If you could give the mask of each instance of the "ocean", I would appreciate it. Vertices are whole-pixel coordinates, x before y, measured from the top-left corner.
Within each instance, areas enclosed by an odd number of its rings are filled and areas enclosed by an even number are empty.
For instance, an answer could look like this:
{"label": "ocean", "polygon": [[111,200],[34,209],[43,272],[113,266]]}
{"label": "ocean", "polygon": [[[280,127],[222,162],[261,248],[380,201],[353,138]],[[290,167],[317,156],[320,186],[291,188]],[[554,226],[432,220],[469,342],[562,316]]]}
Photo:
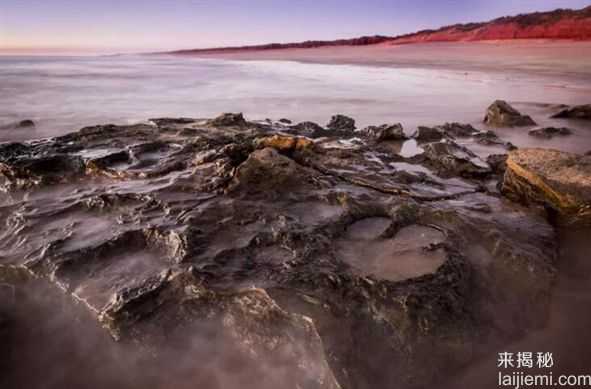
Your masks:
{"label": "ocean", "polygon": [[[86,126],[107,123],[123,124],[142,122],[155,117],[212,117],[224,112],[243,112],[248,119],[255,120],[288,118],[294,121],[312,120],[325,125],[333,114],[340,113],[355,117],[358,127],[374,124],[402,122],[406,132],[411,133],[419,125],[435,125],[451,121],[470,123],[480,127],[485,108],[496,99],[505,99],[523,112],[531,115],[542,125],[562,125],[566,123],[548,119],[557,104],[587,104],[591,91],[591,77],[586,73],[560,72],[559,63],[548,61],[541,70],[527,72],[514,69],[503,71],[503,57],[494,71],[489,68],[475,69],[473,63],[464,70],[456,62],[454,66],[426,67],[418,59],[414,65],[407,60],[393,66],[338,63],[315,63],[281,60],[233,60],[214,58],[136,55],[91,57],[0,56],[0,126],[26,119],[33,119],[37,125],[34,129],[0,130],[0,141],[16,141],[60,135]],[[497,130],[515,144],[558,148],[580,152],[591,150],[591,130],[585,123],[567,123],[576,130],[573,137],[548,141],[529,139],[523,130]]]}

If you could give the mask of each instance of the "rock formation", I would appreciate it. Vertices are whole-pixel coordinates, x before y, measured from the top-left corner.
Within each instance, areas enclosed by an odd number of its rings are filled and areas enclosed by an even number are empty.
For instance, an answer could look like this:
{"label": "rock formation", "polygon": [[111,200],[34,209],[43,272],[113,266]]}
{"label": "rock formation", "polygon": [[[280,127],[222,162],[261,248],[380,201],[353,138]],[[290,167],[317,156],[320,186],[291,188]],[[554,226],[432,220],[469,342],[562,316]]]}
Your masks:
{"label": "rock formation", "polygon": [[503,183],[503,192],[508,196],[518,201],[533,204],[541,204],[557,214],[560,222],[571,224],[591,224],[591,157],[552,150],[531,148],[512,151],[507,160],[507,168]]}
{"label": "rock formation", "polygon": [[347,116],[338,114],[333,116],[330,121],[327,125],[327,129],[335,131],[350,132],[354,131],[356,129],[355,124],[355,120]]}
{"label": "rock formation", "polygon": [[487,22],[482,22],[450,25],[433,30],[424,30],[394,37],[384,36],[365,36],[357,38],[322,41],[315,40],[293,43],[276,43],[248,46],[226,47],[181,50],[170,52],[165,54],[193,55],[198,54],[218,54],[240,52],[291,49],[304,49],[340,46],[362,46],[382,44],[402,44],[432,42],[456,42],[498,40],[531,39],[556,39],[591,40],[591,6],[579,10],[561,9],[545,12],[538,12],[501,17]]}
{"label": "rock formation", "polygon": [[400,140],[404,140],[407,138],[404,132],[402,125],[399,123],[392,125],[384,124],[380,126],[371,126],[367,127],[361,131],[361,135],[362,134],[370,139],[378,142],[385,141]]}
{"label": "rock formation", "polygon": [[582,119],[591,120],[591,104],[586,105],[582,105],[566,108],[553,115],[552,118],[563,118],[578,119]]}
{"label": "rock formation", "polygon": [[484,119],[484,123],[490,126],[497,127],[531,126],[536,125],[532,118],[526,115],[523,115],[503,100],[498,100],[491,104],[488,108]]}
{"label": "rock formation", "polygon": [[445,135],[445,133],[438,128],[434,128],[422,126],[419,126],[415,132],[411,137],[418,141],[423,142],[434,142],[442,140]]}
{"label": "rock formation", "polygon": [[566,136],[572,134],[572,130],[568,128],[564,127],[559,128],[553,127],[543,127],[545,128],[540,128],[528,131],[528,134],[535,137],[547,139],[550,139],[557,136]]}
{"label": "rock formation", "polygon": [[[336,115],[327,131],[316,125],[291,126],[286,123],[248,122],[240,114],[226,114],[216,120],[152,119],[153,125],[95,126],[41,142],[0,144],[0,214],[5,223],[0,233],[0,280],[27,290],[18,278],[36,277],[80,304],[119,344],[148,350],[157,358],[164,343],[189,344],[188,334],[221,342],[229,352],[270,382],[269,387],[337,389],[389,387],[410,388],[429,385],[487,351],[481,340],[504,341],[544,323],[555,272],[556,237],[552,226],[536,212],[501,197],[494,188],[504,170],[504,155],[486,162],[448,137],[424,145],[424,152],[406,158],[396,153],[396,142],[375,141],[399,135],[399,127],[378,127],[354,143],[349,139],[354,125],[352,119]],[[575,214],[588,199],[582,186],[590,178],[582,157],[560,155],[531,159],[525,150],[510,155],[504,187],[507,192],[529,195],[524,188],[543,183],[544,193],[560,192],[556,205]],[[326,131],[324,138],[314,139],[288,133],[297,130]],[[558,161],[553,166],[567,178],[559,179],[537,159]],[[454,126],[453,136],[475,135],[468,126]],[[236,372],[230,368],[223,373],[230,376]]]}

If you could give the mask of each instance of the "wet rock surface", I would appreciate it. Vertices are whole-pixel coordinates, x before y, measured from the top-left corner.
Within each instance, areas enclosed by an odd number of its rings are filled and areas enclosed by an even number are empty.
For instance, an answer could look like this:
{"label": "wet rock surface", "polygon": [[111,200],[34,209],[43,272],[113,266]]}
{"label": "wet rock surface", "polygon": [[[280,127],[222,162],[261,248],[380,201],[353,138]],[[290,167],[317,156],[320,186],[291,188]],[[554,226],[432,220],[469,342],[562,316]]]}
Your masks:
{"label": "wet rock surface", "polygon": [[[502,173],[504,156],[490,159],[490,164],[448,137],[422,145],[424,152],[405,158],[395,140],[352,140],[339,134],[353,132],[354,123],[339,117],[328,130],[305,126],[331,134],[318,139],[288,133],[296,126],[248,122],[240,115],[225,115],[214,120],[154,119],[152,125],[89,127],[65,136],[40,141],[0,144],[0,214],[4,224],[0,234],[0,281],[27,290],[14,274],[38,278],[79,306],[120,345],[148,350],[150,355],[164,357],[163,344],[187,344],[187,333],[218,341],[263,376],[273,370],[268,387],[319,388],[412,388],[428,385],[487,351],[487,345],[514,337],[543,323],[555,273],[556,242],[552,226],[537,212],[506,199],[494,189]],[[454,126],[448,136],[475,136],[471,128]],[[225,374],[233,378],[236,371],[226,367]]]}
{"label": "wet rock surface", "polygon": [[442,140],[446,134],[438,128],[424,127],[426,126],[419,126],[416,132],[412,136],[415,140],[422,142],[434,142]]}
{"label": "wet rock surface", "polygon": [[459,145],[452,141],[447,140],[445,141],[426,144],[424,147],[424,152],[429,164],[433,166],[441,175],[450,176],[473,177],[483,177],[489,175],[491,172],[490,166],[467,148]]}
{"label": "wet rock surface", "polygon": [[523,115],[518,111],[506,102],[502,100],[498,100],[489,106],[485,114],[484,123],[490,126],[497,127],[531,126],[536,125],[533,119],[529,116]]}
{"label": "wet rock surface", "polygon": [[573,131],[571,129],[564,127],[559,128],[553,127],[545,127],[543,128],[535,129],[528,132],[530,136],[538,137],[539,138],[550,139],[557,136],[566,136],[571,135]]}
{"label": "wet rock surface", "polygon": [[392,140],[404,140],[407,138],[404,132],[402,125],[398,123],[393,125],[384,124],[380,126],[370,126],[363,129],[361,133],[370,139],[378,142]]}
{"label": "wet rock surface", "polygon": [[591,157],[554,150],[531,148],[518,150],[511,152],[507,160],[507,168],[503,183],[503,190],[506,195],[522,202],[543,205],[553,212],[557,213],[562,222],[570,224],[591,224]]}
{"label": "wet rock surface", "polygon": [[349,117],[344,115],[339,114],[333,116],[327,125],[327,129],[335,131],[348,132],[353,132],[356,128],[355,124],[355,120]]}
{"label": "wet rock surface", "polygon": [[216,127],[227,127],[234,126],[239,127],[244,126],[247,124],[244,118],[242,113],[225,113],[209,121],[209,125]]}
{"label": "wet rock surface", "polygon": [[561,118],[576,119],[580,119],[591,120],[591,103],[586,105],[582,105],[570,107],[564,109],[553,115],[552,118]]}

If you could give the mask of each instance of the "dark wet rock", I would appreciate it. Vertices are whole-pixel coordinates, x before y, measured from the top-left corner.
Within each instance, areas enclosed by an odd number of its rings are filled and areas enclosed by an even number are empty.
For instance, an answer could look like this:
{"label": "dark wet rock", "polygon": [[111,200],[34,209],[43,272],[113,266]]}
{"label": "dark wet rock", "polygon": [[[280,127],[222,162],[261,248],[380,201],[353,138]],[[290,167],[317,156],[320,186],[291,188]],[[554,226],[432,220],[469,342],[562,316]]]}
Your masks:
{"label": "dark wet rock", "polygon": [[25,188],[34,186],[64,182],[70,179],[83,175],[85,168],[82,158],[75,156],[57,155],[48,156],[29,158],[18,158],[9,162],[0,162],[0,177],[4,177],[14,188]]}
{"label": "dark wet rock", "polygon": [[[555,268],[556,241],[553,228],[538,213],[482,189],[502,170],[500,157],[489,166],[468,149],[448,140],[424,145],[425,153],[408,159],[392,151],[393,142],[350,141],[341,130],[324,130],[330,137],[313,141],[302,134],[286,135],[286,127],[260,123],[239,126],[191,125],[196,132],[182,132],[188,123],[168,121],[160,125],[96,126],[46,141],[0,144],[3,183],[0,195],[0,281],[16,270],[46,281],[54,289],[72,298],[119,343],[159,353],[163,344],[188,345],[196,339],[224,340],[211,350],[230,350],[264,379],[276,379],[268,372],[283,372],[269,387],[308,388],[374,388],[395,382],[399,388],[429,387],[487,351],[483,336],[494,345],[544,324]],[[187,354],[190,361],[203,360],[202,354]],[[41,180],[44,185],[16,185]]]}
{"label": "dark wet rock", "polygon": [[498,100],[488,107],[484,120],[484,123],[490,126],[497,127],[531,126],[536,125],[536,124],[530,116],[523,115],[503,100]]}
{"label": "dark wet rock", "polygon": [[284,118],[280,118],[282,119],[279,119],[279,123],[285,124],[289,125],[292,124],[292,121],[288,119]]}
{"label": "dark wet rock", "polygon": [[158,126],[163,127],[173,125],[182,125],[194,123],[197,120],[190,118],[154,118],[148,120],[154,123]]}
{"label": "dark wet rock", "polygon": [[436,142],[442,140],[444,136],[444,134],[440,129],[431,127],[419,126],[416,132],[411,136],[415,139],[420,142]]}
{"label": "dark wet rock", "polygon": [[487,131],[481,132],[474,134],[473,138],[476,143],[487,146],[499,146],[504,148],[507,150],[512,150],[516,148],[512,143],[506,142],[498,137],[498,135],[493,131],[489,130]]}
{"label": "dark wet rock", "polygon": [[566,108],[553,115],[552,118],[561,118],[578,119],[582,119],[591,120],[591,104],[586,104],[588,105],[583,105]]}
{"label": "dark wet rock", "polygon": [[361,130],[361,134],[377,142],[386,141],[399,140],[403,140],[407,139],[402,126],[400,123],[392,125],[384,124],[380,126],[370,126],[365,128]]}
{"label": "dark wet rock", "polygon": [[474,139],[475,139],[477,143],[485,145],[491,145],[502,144],[502,142],[495,132],[490,130],[487,131],[478,133],[474,135]]}
{"label": "dark wet rock", "polygon": [[492,154],[487,157],[486,161],[489,165],[494,173],[497,174],[504,174],[506,169],[506,163],[508,156],[507,154]]}
{"label": "dark wet rock", "polygon": [[213,119],[208,122],[209,125],[215,127],[244,127],[248,124],[244,118],[243,113],[225,113]]}
{"label": "dark wet rock", "polygon": [[507,162],[507,168],[502,187],[504,194],[516,200],[531,204],[541,204],[559,215],[559,222],[578,224],[591,224],[591,157],[545,149],[530,148],[517,150],[510,153]]}
{"label": "dark wet rock", "polygon": [[308,121],[302,122],[297,124],[290,127],[290,129],[285,131],[286,132],[311,138],[317,138],[321,137],[326,136],[329,132],[316,123]]}
{"label": "dark wet rock", "polygon": [[331,119],[327,125],[327,129],[335,131],[344,132],[353,132],[355,129],[355,120],[349,117],[344,115],[339,114],[331,117]]}
{"label": "dark wet rock", "polygon": [[16,142],[8,142],[4,143],[0,143],[0,162],[5,162],[21,157],[29,155],[31,153],[32,147],[28,144]]}
{"label": "dark wet rock", "polygon": [[468,124],[463,124],[454,122],[452,123],[446,123],[440,126],[432,127],[419,126],[417,130],[413,135],[413,138],[417,139],[417,141],[426,142],[432,142],[441,140],[445,138],[453,139],[458,138],[465,138],[474,136],[479,134],[481,132]]}
{"label": "dark wet rock", "polygon": [[324,389],[336,389],[340,388],[327,362],[322,343],[312,320],[301,315],[286,312],[262,289],[251,288],[232,292],[217,292],[204,286],[203,281],[190,272],[166,272],[136,288],[125,290],[115,295],[98,318],[116,339],[134,338],[153,345],[166,341],[166,334],[160,334],[160,339],[154,339],[153,326],[187,331],[190,327],[197,331],[207,330],[225,339],[236,358],[242,357],[269,364],[268,369],[288,369],[288,373],[277,372],[277,378],[289,379],[293,382],[274,384],[293,388],[306,387]]}
{"label": "dark wet rock", "polygon": [[27,119],[22,121],[1,125],[0,126],[0,130],[10,130],[27,129],[34,128],[35,124],[33,120]]}
{"label": "dark wet rock", "polygon": [[2,331],[2,327],[5,322],[8,318],[6,316],[2,316],[4,310],[12,307],[16,302],[16,288],[12,285],[7,283],[1,282],[0,278],[0,308],[0,325],[0,331]]}
{"label": "dark wet rock", "polygon": [[558,136],[566,136],[572,134],[572,130],[568,128],[564,127],[560,128],[552,127],[545,127],[543,128],[535,129],[528,132],[528,135],[540,138],[549,139]]}
{"label": "dark wet rock", "polygon": [[19,122],[18,121],[17,128],[28,128],[35,127],[35,124],[33,120],[27,119]]}
{"label": "dark wet rock", "polygon": [[478,177],[482,177],[491,173],[491,169],[489,165],[468,149],[448,140],[424,145],[424,155],[432,166],[441,174],[447,176]]}
{"label": "dark wet rock", "polygon": [[463,124],[455,122],[451,123],[446,123],[443,125],[435,127],[445,134],[454,138],[461,138],[470,137],[480,132],[472,126],[468,124]]}
{"label": "dark wet rock", "polygon": [[258,193],[269,194],[278,191],[289,191],[295,188],[305,186],[310,176],[307,172],[305,168],[297,164],[294,160],[282,155],[274,148],[267,147],[251,153],[247,160],[238,167],[234,176],[234,180],[229,187],[229,191],[236,192],[240,190],[250,193]]}

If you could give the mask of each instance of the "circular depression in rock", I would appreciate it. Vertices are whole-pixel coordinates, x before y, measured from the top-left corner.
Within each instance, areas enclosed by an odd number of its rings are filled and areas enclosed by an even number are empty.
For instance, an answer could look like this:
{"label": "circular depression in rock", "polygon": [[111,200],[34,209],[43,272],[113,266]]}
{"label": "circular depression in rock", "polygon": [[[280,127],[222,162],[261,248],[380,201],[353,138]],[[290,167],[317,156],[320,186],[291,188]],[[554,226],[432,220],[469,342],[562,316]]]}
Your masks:
{"label": "circular depression in rock", "polygon": [[431,227],[419,225],[410,225],[399,230],[393,238],[382,238],[383,234],[391,224],[390,218],[373,217],[360,220],[350,225],[343,237],[337,241],[337,256],[351,267],[356,274],[364,276],[373,276],[377,278],[398,281],[433,273],[445,262],[446,256],[444,250],[436,245],[445,241],[445,235],[440,231]]}

